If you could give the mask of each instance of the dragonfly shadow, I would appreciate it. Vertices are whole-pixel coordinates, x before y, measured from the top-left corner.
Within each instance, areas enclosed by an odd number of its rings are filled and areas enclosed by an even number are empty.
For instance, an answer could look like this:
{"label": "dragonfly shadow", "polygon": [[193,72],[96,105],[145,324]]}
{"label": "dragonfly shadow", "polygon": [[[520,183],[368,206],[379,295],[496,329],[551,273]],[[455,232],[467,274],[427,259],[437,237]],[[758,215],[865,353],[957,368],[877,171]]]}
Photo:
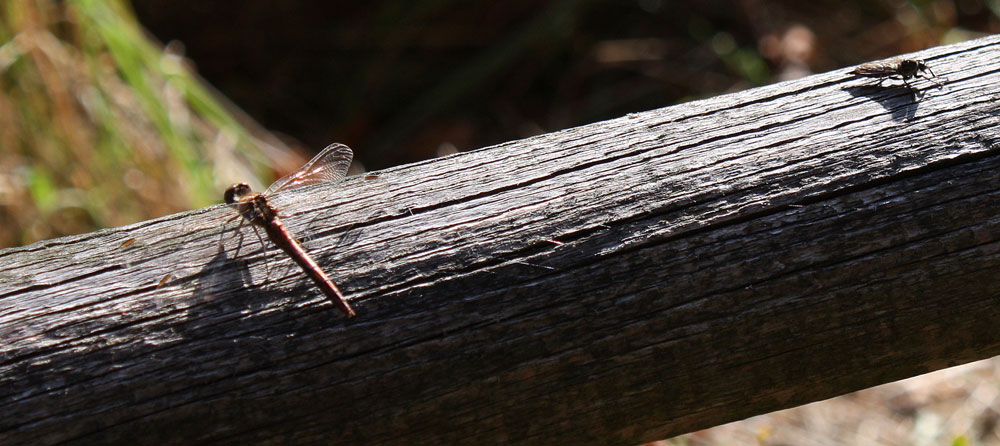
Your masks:
{"label": "dragonfly shadow", "polygon": [[[256,358],[255,367],[268,367],[269,362],[287,352],[287,345],[280,340],[308,332],[308,327],[329,327],[344,319],[339,312],[329,310],[327,305],[319,305],[311,308],[293,303],[294,311],[267,311],[276,305],[276,300],[293,301],[299,296],[312,292],[307,283],[292,287],[279,289],[257,272],[261,270],[261,258],[247,253],[246,242],[238,254],[235,250],[238,240],[228,240],[197,273],[190,304],[183,313],[184,323],[168,320],[163,327],[183,339],[195,339],[202,343],[214,343],[212,348],[231,352],[233,356],[252,355]],[[231,231],[222,231],[231,238],[241,236]],[[190,367],[197,368],[205,364],[193,363]],[[248,238],[255,239],[251,233]]]}
{"label": "dragonfly shadow", "polygon": [[[228,310],[249,308],[254,309],[263,308],[274,303],[275,298],[306,295],[313,292],[312,283],[302,274],[300,267],[283,255],[275,255],[275,251],[280,251],[269,239],[257,233],[252,225],[243,224],[237,231],[222,231],[232,237],[225,247],[221,242],[217,255],[203,269],[204,277],[214,277],[219,286],[208,285],[203,299],[208,303],[214,299],[213,294],[223,294],[236,305],[227,305]],[[292,288],[281,287],[278,283],[288,276],[297,277],[301,284]],[[237,290],[232,290],[232,286],[237,283],[243,285]],[[236,299],[229,299],[229,295],[234,295]],[[303,247],[308,252],[310,248]]]}
{"label": "dragonfly shadow", "polygon": [[[239,230],[237,247],[227,247],[220,241],[216,255],[206,264],[202,268],[198,276],[200,277],[193,294],[196,300],[200,302],[201,311],[222,312],[230,312],[242,310],[249,306],[253,308],[265,306],[269,299],[266,293],[253,286],[255,282],[251,273],[251,265],[252,255],[239,255],[236,249],[242,252],[247,250],[246,234]],[[223,236],[231,231],[222,231]]]}
{"label": "dragonfly shadow", "polygon": [[868,85],[869,86],[860,86],[844,87],[843,89],[856,98],[860,96],[866,97],[878,103],[890,113],[893,120],[900,122],[906,121],[911,119],[915,116],[920,102],[926,94],[920,94],[919,90],[905,86],[888,86],[884,87]]}
{"label": "dragonfly shadow", "polygon": [[309,252],[310,246],[317,247],[318,239],[322,239],[329,243],[333,249],[339,249],[343,247],[352,245],[360,239],[364,231],[362,225],[358,223],[353,223],[341,228],[327,232],[317,218],[307,223],[306,228],[302,233],[308,235],[296,237],[305,249]]}

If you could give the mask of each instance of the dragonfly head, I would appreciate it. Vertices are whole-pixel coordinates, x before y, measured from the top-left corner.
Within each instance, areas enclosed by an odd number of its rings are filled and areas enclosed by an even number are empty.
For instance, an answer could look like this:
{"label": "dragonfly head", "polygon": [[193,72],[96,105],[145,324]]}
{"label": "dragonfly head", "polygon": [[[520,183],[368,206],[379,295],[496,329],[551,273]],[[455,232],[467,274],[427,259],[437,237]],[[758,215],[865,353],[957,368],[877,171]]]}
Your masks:
{"label": "dragonfly head", "polygon": [[234,184],[227,188],[224,195],[224,199],[226,203],[231,204],[238,202],[243,197],[252,193],[251,187],[246,183],[241,183],[237,184]]}

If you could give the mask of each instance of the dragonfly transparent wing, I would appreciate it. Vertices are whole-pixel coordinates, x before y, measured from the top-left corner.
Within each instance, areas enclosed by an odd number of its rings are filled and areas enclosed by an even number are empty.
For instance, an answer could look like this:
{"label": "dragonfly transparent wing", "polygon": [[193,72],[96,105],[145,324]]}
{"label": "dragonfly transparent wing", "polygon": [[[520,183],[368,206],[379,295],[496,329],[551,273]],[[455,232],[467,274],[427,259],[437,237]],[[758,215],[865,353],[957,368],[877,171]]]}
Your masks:
{"label": "dragonfly transparent wing", "polygon": [[297,171],[290,174],[274,182],[263,194],[270,195],[282,190],[314,184],[328,182],[336,182],[341,180],[345,177],[353,157],[353,151],[346,145],[335,143],[327,147]]}

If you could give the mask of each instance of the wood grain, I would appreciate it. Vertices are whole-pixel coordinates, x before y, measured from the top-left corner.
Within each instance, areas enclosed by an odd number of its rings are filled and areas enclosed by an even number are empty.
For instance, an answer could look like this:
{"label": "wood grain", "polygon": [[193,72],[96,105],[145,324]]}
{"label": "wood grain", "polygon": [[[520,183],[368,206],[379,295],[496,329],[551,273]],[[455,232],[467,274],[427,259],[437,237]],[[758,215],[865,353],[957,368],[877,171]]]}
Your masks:
{"label": "wood grain", "polygon": [[595,444],[640,443],[821,399],[1000,353],[1000,177],[1000,97],[1000,38],[991,37],[915,53],[946,79],[943,90],[919,79],[920,96],[889,81],[882,86],[844,70],[646,112],[380,172],[376,181],[358,177],[284,196],[284,221],[350,299],[359,316],[344,318],[277,248],[262,250],[247,225],[237,230],[232,209],[221,205],[118,228],[0,251],[0,444]]}

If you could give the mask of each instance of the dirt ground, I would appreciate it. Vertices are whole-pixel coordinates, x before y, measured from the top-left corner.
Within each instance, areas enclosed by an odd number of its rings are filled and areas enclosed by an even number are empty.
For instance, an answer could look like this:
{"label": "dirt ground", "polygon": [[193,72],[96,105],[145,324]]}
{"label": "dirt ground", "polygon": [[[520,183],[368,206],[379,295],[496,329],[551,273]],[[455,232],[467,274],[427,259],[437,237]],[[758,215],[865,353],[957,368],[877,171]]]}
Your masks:
{"label": "dirt ground", "polygon": [[1000,445],[1000,356],[864,390],[839,397],[794,408],[775,412],[649,444],[657,446],[751,445],[760,446],[796,445],[802,446],[855,445],[950,445],[959,446]]}

